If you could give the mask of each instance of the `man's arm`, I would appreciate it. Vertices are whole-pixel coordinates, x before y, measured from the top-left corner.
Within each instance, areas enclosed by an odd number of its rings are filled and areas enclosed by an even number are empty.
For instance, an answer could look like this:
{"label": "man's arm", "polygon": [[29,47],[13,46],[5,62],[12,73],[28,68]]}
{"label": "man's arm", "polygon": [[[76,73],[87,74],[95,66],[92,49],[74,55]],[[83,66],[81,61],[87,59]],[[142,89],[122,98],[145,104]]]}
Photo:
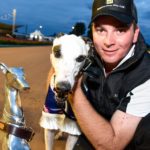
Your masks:
{"label": "man's arm", "polygon": [[103,118],[100,114],[97,113],[86,98],[82,91],[80,87],[80,80],[79,82],[76,89],[74,93],[73,100],[70,102],[78,122],[81,129],[88,139],[92,144],[95,148],[97,150],[121,150],[125,148],[132,138],[139,123],[141,119],[140,117],[132,116],[134,115],[127,114],[121,111],[117,110],[112,117],[111,121],[109,122]]}

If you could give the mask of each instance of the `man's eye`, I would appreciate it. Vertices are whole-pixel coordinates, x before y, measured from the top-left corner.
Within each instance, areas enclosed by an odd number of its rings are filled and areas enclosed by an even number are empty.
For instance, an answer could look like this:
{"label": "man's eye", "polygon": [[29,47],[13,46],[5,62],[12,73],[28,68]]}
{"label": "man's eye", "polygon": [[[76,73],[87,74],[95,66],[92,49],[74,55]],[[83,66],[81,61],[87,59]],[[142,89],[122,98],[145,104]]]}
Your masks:
{"label": "man's eye", "polygon": [[117,32],[119,33],[123,33],[127,31],[129,29],[127,27],[123,27],[121,28],[117,28]]}
{"label": "man's eye", "polygon": [[82,55],[80,55],[80,56],[76,58],[76,60],[77,62],[81,62],[85,60],[86,56]]}
{"label": "man's eye", "polygon": [[96,30],[97,33],[101,35],[105,35],[106,33],[105,29],[101,28],[102,27],[97,27]]}
{"label": "man's eye", "polygon": [[124,29],[120,28],[116,30],[118,31],[116,32],[121,32],[119,33],[126,31]]}
{"label": "man's eye", "polygon": [[96,31],[101,32],[105,31],[101,28],[99,27],[98,27],[97,26]]}

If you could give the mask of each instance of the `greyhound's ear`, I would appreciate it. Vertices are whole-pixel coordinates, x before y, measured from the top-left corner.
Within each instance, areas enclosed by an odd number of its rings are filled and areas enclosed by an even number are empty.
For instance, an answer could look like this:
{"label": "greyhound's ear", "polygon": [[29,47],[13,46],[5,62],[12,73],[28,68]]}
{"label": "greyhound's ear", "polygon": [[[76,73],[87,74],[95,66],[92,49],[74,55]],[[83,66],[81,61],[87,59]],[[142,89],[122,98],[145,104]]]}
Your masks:
{"label": "greyhound's ear", "polygon": [[65,35],[65,33],[61,32],[59,33],[55,36],[53,41],[52,42],[52,46],[54,44],[54,40],[61,37]]}
{"label": "greyhound's ear", "polygon": [[83,39],[86,44],[90,39],[88,37],[78,36],[82,39]]}
{"label": "greyhound's ear", "polygon": [[57,38],[58,38],[62,36],[66,34],[62,32],[61,32],[57,34],[56,37]]}
{"label": "greyhound's ear", "polygon": [[88,49],[88,51],[93,47],[93,43],[91,39],[90,38],[81,36],[81,38],[85,41],[87,49]]}

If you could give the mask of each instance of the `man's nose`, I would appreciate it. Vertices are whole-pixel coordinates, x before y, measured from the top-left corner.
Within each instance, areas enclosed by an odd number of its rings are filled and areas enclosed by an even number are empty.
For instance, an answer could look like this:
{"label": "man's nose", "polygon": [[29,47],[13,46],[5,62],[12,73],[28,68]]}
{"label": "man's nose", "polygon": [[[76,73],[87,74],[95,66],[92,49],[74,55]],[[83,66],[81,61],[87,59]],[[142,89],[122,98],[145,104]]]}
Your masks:
{"label": "man's nose", "polygon": [[105,35],[104,44],[105,46],[109,47],[115,43],[115,38],[114,40],[115,36],[111,33],[107,33],[106,37]]}

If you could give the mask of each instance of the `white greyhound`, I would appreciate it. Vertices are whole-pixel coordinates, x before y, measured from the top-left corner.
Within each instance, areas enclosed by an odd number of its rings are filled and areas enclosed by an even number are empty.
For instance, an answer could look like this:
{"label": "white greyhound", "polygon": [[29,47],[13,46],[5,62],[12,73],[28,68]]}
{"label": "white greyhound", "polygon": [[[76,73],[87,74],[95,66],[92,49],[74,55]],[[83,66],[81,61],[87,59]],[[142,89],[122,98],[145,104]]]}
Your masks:
{"label": "white greyhound", "polygon": [[68,150],[72,150],[74,146],[77,141],[78,137],[81,133],[79,128],[75,120],[73,119],[75,118],[71,109],[71,108],[66,100],[68,99],[68,95],[72,90],[74,86],[76,79],[76,78],[84,64],[86,58],[88,54],[88,52],[90,48],[89,44],[82,39],[84,38],[74,35],[69,35],[65,34],[55,38],[53,42],[52,51],[50,55],[50,58],[52,65],[54,71],[51,77],[50,85],[45,104],[44,108],[42,112],[42,116],[40,121],[40,125],[44,128],[45,136],[45,146],[46,150],[52,150],[53,148],[53,144],[55,135],[58,130],[62,132],[68,133],[68,136],[65,149]]}

